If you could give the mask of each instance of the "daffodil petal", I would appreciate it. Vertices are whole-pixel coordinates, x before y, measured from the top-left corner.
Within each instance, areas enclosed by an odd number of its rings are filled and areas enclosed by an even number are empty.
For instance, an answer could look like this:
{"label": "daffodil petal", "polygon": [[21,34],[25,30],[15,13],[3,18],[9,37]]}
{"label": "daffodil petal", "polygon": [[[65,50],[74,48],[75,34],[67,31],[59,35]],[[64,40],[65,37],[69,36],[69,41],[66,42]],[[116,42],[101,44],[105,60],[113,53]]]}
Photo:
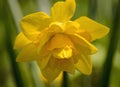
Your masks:
{"label": "daffodil petal", "polygon": [[92,38],[90,34],[88,33],[90,32],[84,31],[80,31],[82,32],[77,33],[88,41],[91,42],[92,40]]}
{"label": "daffodil petal", "polygon": [[103,37],[109,32],[109,28],[103,25],[98,23],[87,17],[83,16],[84,17],[81,17],[74,21],[77,22],[80,24],[80,29],[87,30],[85,31],[89,32],[92,38],[92,41]]}
{"label": "daffodil petal", "polygon": [[80,28],[79,30],[80,26],[79,23],[70,21],[69,21],[65,23],[65,30],[66,28],[65,33],[69,34],[78,33],[80,32]]}
{"label": "daffodil petal", "polygon": [[18,62],[27,62],[35,60],[38,56],[37,52],[37,48],[34,44],[30,43],[31,44],[26,45],[21,51],[17,57],[16,60]]}
{"label": "daffodil petal", "polygon": [[75,0],[66,0],[65,2],[61,1],[58,2],[54,4],[52,8],[51,9],[51,17],[52,17],[54,21],[68,21],[73,15],[75,10],[76,4],[75,5]]}
{"label": "daffodil petal", "polygon": [[51,33],[47,32],[43,32],[45,33],[41,33],[39,40],[39,44],[40,43],[38,47],[38,53],[41,53],[42,49],[47,42],[48,42],[51,37]]}
{"label": "daffodil petal", "polygon": [[58,67],[60,70],[68,72],[72,74],[75,72],[74,62],[72,58],[68,58],[70,59],[56,59],[55,63],[56,67]]}
{"label": "daffodil petal", "polygon": [[[82,51],[85,52],[90,55],[91,54],[93,54],[97,52],[97,48],[89,42],[84,38],[81,36],[77,34],[73,34],[75,35],[70,35],[71,40],[73,41],[76,47],[76,49],[80,49],[79,48],[81,49],[78,51]],[[88,51],[88,52],[87,53],[87,51]]]}
{"label": "daffodil petal", "polygon": [[41,69],[44,69],[47,65],[51,56],[52,55],[42,56],[40,55],[37,59],[37,61]]}
{"label": "daffodil petal", "polygon": [[89,75],[91,74],[92,70],[92,64],[91,59],[89,55],[79,55],[78,58],[79,56],[79,60],[75,65],[76,69],[77,69],[84,74]]}
{"label": "daffodil petal", "polygon": [[74,22],[71,21],[69,21],[65,23],[65,33],[68,34],[72,34],[76,33],[80,35],[90,42],[91,42],[91,35],[89,34],[90,33],[84,30],[81,30],[80,28],[80,24],[76,22],[72,21]]}
{"label": "daffodil petal", "polygon": [[23,47],[28,44],[32,42],[28,39],[27,39],[23,33],[24,32],[20,32],[16,38],[14,46],[14,49],[18,49]]}
{"label": "daffodil petal", "polygon": [[[39,34],[39,32],[47,27],[48,27],[51,22],[51,21],[50,17],[46,14],[42,12],[37,12],[26,16],[22,18],[21,22],[20,22],[23,33],[30,39],[32,40],[36,38],[37,34]],[[34,38],[33,36],[34,34]]]}
{"label": "daffodil petal", "polygon": [[57,33],[62,32],[64,31],[63,24],[64,23],[58,22],[52,22],[49,27],[49,32],[53,32]]}
{"label": "daffodil petal", "polygon": [[[50,82],[51,82],[60,74],[61,70],[56,67],[55,62],[55,58],[50,58],[50,59],[46,67],[42,69],[41,70],[42,73],[45,78]],[[38,65],[40,65],[39,63]]]}

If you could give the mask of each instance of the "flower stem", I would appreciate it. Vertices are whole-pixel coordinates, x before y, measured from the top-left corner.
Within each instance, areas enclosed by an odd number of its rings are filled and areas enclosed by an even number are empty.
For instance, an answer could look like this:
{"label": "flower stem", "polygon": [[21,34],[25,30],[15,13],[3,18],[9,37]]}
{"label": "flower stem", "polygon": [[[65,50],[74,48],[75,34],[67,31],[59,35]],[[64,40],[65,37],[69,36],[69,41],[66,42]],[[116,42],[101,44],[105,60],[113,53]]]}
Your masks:
{"label": "flower stem", "polygon": [[68,76],[67,72],[63,72],[63,76],[62,87],[69,87],[68,82]]}
{"label": "flower stem", "polygon": [[18,65],[15,61],[15,57],[16,57],[15,53],[13,49],[11,35],[14,33],[11,32],[12,30],[13,25],[16,29],[16,27],[14,23],[12,14],[9,8],[9,6],[7,0],[4,0],[3,3],[2,11],[3,11],[2,15],[2,19],[5,25],[5,29],[6,37],[5,39],[6,43],[6,48],[9,55],[11,59],[10,59],[12,70],[12,71],[16,84],[17,87],[24,87],[24,83],[23,83],[22,79]]}
{"label": "flower stem", "polygon": [[112,68],[112,64],[115,53],[117,48],[119,37],[119,31],[120,33],[119,27],[120,19],[119,21],[120,17],[120,9],[119,11],[120,5],[120,0],[116,6],[117,6],[117,7],[115,11],[116,11],[113,18],[113,24],[112,22],[113,26],[112,28],[110,42],[107,55],[106,60],[104,64],[104,66],[102,76],[100,83],[98,87],[109,87],[110,76]]}

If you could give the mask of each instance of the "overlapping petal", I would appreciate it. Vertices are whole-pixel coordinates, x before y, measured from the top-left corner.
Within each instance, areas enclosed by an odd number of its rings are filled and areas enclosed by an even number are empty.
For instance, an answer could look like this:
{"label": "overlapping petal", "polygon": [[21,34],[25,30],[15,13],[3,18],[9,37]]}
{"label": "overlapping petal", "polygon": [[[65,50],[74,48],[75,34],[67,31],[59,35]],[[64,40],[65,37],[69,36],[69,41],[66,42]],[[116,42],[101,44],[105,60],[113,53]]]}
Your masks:
{"label": "overlapping petal", "polygon": [[56,67],[57,67],[62,71],[64,71],[68,72],[72,74],[75,72],[74,62],[72,58],[68,58],[70,59],[56,59],[55,62]]}
{"label": "overlapping petal", "polygon": [[[42,68],[41,71],[44,77],[50,82],[52,81],[60,74],[61,70],[56,67],[55,62],[55,58],[50,58],[49,62],[48,63],[45,68]],[[38,65],[41,65],[39,63],[38,61]]]}
{"label": "overlapping petal", "polygon": [[36,60],[36,59],[38,56],[37,52],[37,48],[34,44],[30,43],[31,44],[26,45],[21,51],[18,56],[17,55],[16,61],[21,62],[26,62]]}
{"label": "overlapping petal", "polygon": [[28,38],[32,40],[36,38],[40,31],[48,27],[51,22],[51,18],[46,14],[42,12],[36,12],[38,13],[34,13],[26,16],[22,18],[21,23],[20,21],[21,27],[23,32],[27,37]]}
{"label": "overlapping petal", "polygon": [[79,58],[79,60],[75,65],[76,69],[77,69],[84,74],[89,75],[91,74],[92,70],[92,64],[90,56],[85,54],[80,55],[77,56],[75,56]]}
{"label": "overlapping petal", "polygon": [[85,31],[86,30],[81,30],[81,32],[77,33],[84,38],[89,42],[93,41],[92,40],[92,37],[89,32]]}
{"label": "overlapping petal", "polygon": [[103,25],[98,23],[87,17],[83,16],[84,17],[81,17],[74,21],[77,22],[80,24],[80,29],[82,29],[90,33],[91,37],[92,37],[92,41],[103,37],[109,32],[109,28]]}
{"label": "overlapping petal", "polygon": [[47,65],[51,57],[51,55],[43,56],[45,55],[40,54],[38,58],[37,57],[37,61],[41,69],[44,69]]}
{"label": "overlapping petal", "polygon": [[60,3],[60,1],[54,4],[52,8],[51,9],[51,17],[52,17],[54,21],[60,21],[61,22],[70,20],[70,19],[73,15],[75,10],[76,4],[75,5],[75,0],[67,0],[66,2],[62,2],[62,0]]}
{"label": "overlapping petal", "polygon": [[81,32],[80,28],[79,30],[80,26],[77,22],[75,22],[69,21],[65,23],[65,28],[64,26],[65,30],[65,33],[68,34],[72,34]]}
{"label": "overlapping petal", "polygon": [[73,34],[75,35],[70,35],[71,40],[73,41],[76,47],[76,49],[78,49],[81,53],[85,53],[91,55],[89,54],[93,54],[97,52],[97,48],[89,42],[84,38],[81,36],[77,34]]}
{"label": "overlapping petal", "polygon": [[42,49],[43,47],[47,42],[50,38],[50,36],[48,32],[46,31],[42,33],[41,33],[39,37],[38,41],[37,45],[38,43],[38,54]]}
{"label": "overlapping petal", "polygon": [[28,44],[32,42],[24,36],[26,35],[24,35],[21,31],[18,36],[16,38],[14,46],[14,49],[18,49],[23,47]]}

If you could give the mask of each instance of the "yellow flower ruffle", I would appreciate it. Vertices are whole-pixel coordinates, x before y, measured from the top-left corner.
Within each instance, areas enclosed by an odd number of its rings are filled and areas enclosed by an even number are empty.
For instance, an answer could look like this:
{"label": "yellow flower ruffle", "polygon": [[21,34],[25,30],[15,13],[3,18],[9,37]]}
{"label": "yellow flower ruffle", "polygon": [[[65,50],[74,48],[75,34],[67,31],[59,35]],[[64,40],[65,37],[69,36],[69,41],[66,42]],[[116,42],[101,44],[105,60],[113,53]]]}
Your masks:
{"label": "yellow flower ruffle", "polygon": [[54,4],[52,8],[51,7],[51,12],[50,16],[49,16],[43,12],[37,12],[26,16],[22,18],[21,23],[20,21],[22,31],[20,32],[16,38],[14,46],[15,49],[21,49],[21,51],[17,57],[16,61],[21,62],[31,61],[35,60],[38,64],[44,77],[50,81],[54,80],[62,71],[65,71],[70,73],[74,73],[76,69],[83,73],[88,75],[91,74],[92,70],[92,65],[90,55],[91,55],[97,52],[97,48],[93,45],[90,43],[95,40],[103,37],[109,32],[109,28],[103,25],[98,23],[87,17],[83,16],[73,21],[70,20],[73,15],[75,11],[76,3],[75,5],[75,0],[67,0],[65,1],[60,1]]}

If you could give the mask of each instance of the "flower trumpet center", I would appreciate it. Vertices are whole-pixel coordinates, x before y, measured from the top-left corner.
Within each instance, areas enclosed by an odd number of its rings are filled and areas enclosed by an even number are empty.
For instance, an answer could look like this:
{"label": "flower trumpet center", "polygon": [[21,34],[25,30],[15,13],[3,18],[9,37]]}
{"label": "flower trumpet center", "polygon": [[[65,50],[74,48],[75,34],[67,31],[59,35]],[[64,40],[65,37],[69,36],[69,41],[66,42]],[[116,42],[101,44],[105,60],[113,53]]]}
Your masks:
{"label": "flower trumpet center", "polygon": [[56,34],[51,40],[49,43],[49,45],[48,49],[51,51],[52,51],[53,56],[56,58],[60,58],[61,59],[66,58],[70,58],[72,55],[72,48],[74,48],[74,45],[73,44],[67,35],[63,34]]}
{"label": "flower trumpet center", "polygon": [[71,47],[67,46],[63,48],[55,49],[53,51],[53,56],[56,58],[62,59],[66,58],[66,59],[71,57],[72,55],[72,51]]}

